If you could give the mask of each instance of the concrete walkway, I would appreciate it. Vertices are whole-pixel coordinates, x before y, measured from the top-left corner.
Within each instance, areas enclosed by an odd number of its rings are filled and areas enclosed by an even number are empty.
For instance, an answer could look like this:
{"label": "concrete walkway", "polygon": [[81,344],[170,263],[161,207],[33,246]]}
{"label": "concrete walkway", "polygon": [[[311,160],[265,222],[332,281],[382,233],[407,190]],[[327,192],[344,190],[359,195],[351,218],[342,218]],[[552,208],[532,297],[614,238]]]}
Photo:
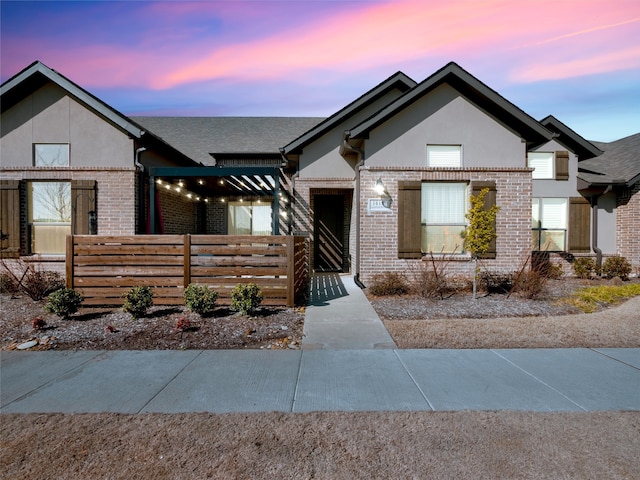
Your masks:
{"label": "concrete walkway", "polygon": [[563,411],[640,410],[640,349],[458,350],[320,350],[292,351],[233,350],[223,351],[88,351],[0,352],[0,412],[6,413],[60,412],[65,413],[115,412],[136,413],[212,412],[216,413],[270,411],[293,412],[326,411],[423,411],[492,410]]}
{"label": "concrete walkway", "polygon": [[397,347],[372,306],[361,289],[356,285],[352,276],[342,275],[335,273],[320,273],[312,276],[309,304],[306,309],[304,326],[303,349],[393,349]]}
{"label": "concrete walkway", "polygon": [[324,411],[405,411],[508,410],[555,411],[640,410],[640,349],[412,350],[398,350],[365,296],[350,277],[334,274],[315,276],[305,320],[303,349],[298,351],[233,350],[191,351],[86,351],[0,352],[0,413],[60,412],[65,413],[118,412],[122,413],[173,412],[211,412],[216,413],[270,411],[295,412]]}

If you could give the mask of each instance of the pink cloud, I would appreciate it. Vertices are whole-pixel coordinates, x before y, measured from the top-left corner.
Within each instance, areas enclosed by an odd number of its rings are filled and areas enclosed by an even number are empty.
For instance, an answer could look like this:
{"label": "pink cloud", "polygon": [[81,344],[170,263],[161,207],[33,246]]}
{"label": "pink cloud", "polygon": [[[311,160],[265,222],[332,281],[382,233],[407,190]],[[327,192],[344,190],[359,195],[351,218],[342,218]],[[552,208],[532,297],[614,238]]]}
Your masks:
{"label": "pink cloud", "polygon": [[[202,57],[175,68],[151,81],[154,88],[167,88],[186,83],[219,78],[276,78],[282,75],[300,75],[310,71],[324,70],[354,72],[369,68],[389,65],[391,69],[407,61],[432,57],[453,57],[470,58],[488,51],[505,52],[515,45],[540,45],[554,41],[561,48],[562,42],[577,34],[584,38],[592,33],[615,29],[619,25],[626,24],[630,13],[640,12],[640,4],[623,1],[625,8],[611,8],[610,2],[599,1],[579,2],[562,2],[550,1],[528,2],[458,0],[446,3],[406,0],[402,2],[366,4],[360,9],[284,30],[279,34],[213,49]],[[614,68],[614,62],[604,60],[610,53],[614,59],[621,44],[617,41],[600,45],[600,60],[584,60],[573,76],[600,72],[604,65]],[[577,33],[566,35],[568,25]],[[535,61],[536,51],[528,51]]]}
{"label": "pink cloud", "polygon": [[556,80],[610,72],[622,70],[640,69],[640,46],[634,46],[624,49],[599,55],[590,55],[583,58],[560,61],[546,61],[535,63],[520,69],[509,77],[514,81],[526,83],[547,80]]}
{"label": "pink cloud", "polygon": [[[389,1],[372,3],[350,3],[348,7],[313,10],[313,4],[276,2],[155,2],[136,12],[135,23],[140,35],[135,41],[110,44],[77,41],[78,33],[70,43],[23,38],[3,38],[4,43],[16,45],[10,56],[3,55],[3,72],[8,62],[16,63],[15,72],[24,67],[30,52],[37,52],[37,57],[78,83],[90,87],[134,86],[167,89],[191,83],[213,80],[246,81],[302,78],[320,83],[327,77],[321,72],[360,74],[372,69],[386,69],[391,73],[409,64],[433,62],[424,71],[431,72],[449,60],[461,61],[462,65],[490,57],[493,65],[509,64],[513,72],[510,80],[520,82],[585,75],[638,67],[638,59],[640,3],[635,0],[524,1],[500,0],[451,0],[447,2],[424,0]],[[283,21],[284,6],[309,9],[309,14],[289,23]],[[223,26],[206,30],[209,23]],[[198,20],[196,28],[190,22],[195,16]]]}

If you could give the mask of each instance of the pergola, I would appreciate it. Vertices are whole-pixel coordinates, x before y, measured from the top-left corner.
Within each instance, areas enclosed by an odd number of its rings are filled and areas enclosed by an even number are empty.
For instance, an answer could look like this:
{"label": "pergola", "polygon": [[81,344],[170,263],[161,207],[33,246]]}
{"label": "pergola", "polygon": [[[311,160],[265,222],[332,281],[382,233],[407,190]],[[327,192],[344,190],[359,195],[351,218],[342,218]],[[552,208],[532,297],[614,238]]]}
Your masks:
{"label": "pergola", "polygon": [[280,183],[281,169],[276,166],[213,166],[209,167],[151,167],[147,168],[149,175],[149,217],[150,233],[155,234],[157,213],[155,200],[158,179],[180,179],[186,181],[191,178],[189,190],[201,192],[203,197],[250,196],[257,197],[268,196],[273,198],[272,215],[272,235],[279,235],[280,194],[281,190]]}

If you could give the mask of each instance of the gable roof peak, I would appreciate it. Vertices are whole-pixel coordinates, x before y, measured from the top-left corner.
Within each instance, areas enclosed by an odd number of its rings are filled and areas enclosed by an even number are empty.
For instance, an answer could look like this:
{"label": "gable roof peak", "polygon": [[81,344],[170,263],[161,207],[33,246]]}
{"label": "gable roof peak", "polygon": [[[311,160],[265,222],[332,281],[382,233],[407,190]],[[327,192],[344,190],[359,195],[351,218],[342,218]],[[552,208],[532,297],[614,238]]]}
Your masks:
{"label": "gable roof peak", "polygon": [[448,84],[477,106],[495,117],[499,118],[522,137],[531,147],[544,143],[553,137],[552,133],[537,121],[456,63],[452,61],[441,68],[383,109],[351,130],[350,138],[366,138],[369,132],[429,93],[442,84]]}

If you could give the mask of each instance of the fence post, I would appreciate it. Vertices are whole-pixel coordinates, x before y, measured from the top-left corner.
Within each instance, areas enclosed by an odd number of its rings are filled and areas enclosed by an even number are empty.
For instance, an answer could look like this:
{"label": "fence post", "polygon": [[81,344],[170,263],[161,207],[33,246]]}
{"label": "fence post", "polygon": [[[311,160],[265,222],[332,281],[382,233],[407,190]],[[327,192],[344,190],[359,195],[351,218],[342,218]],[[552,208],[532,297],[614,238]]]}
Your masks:
{"label": "fence post", "polygon": [[185,290],[191,282],[191,235],[187,234],[183,236],[184,248],[183,258],[184,264],[184,277],[183,282]]}
{"label": "fence post", "polygon": [[287,307],[295,307],[295,248],[294,237],[290,235],[285,237],[286,241],[287,269]]}
{"label": "fence post", "polygon": [[66,288],[74,288],[74,246],[73,235],[68,235],[66,238],[66,260],[65,258],[66,266],[65,265],[66,270],[65,274],[66,276]]}

